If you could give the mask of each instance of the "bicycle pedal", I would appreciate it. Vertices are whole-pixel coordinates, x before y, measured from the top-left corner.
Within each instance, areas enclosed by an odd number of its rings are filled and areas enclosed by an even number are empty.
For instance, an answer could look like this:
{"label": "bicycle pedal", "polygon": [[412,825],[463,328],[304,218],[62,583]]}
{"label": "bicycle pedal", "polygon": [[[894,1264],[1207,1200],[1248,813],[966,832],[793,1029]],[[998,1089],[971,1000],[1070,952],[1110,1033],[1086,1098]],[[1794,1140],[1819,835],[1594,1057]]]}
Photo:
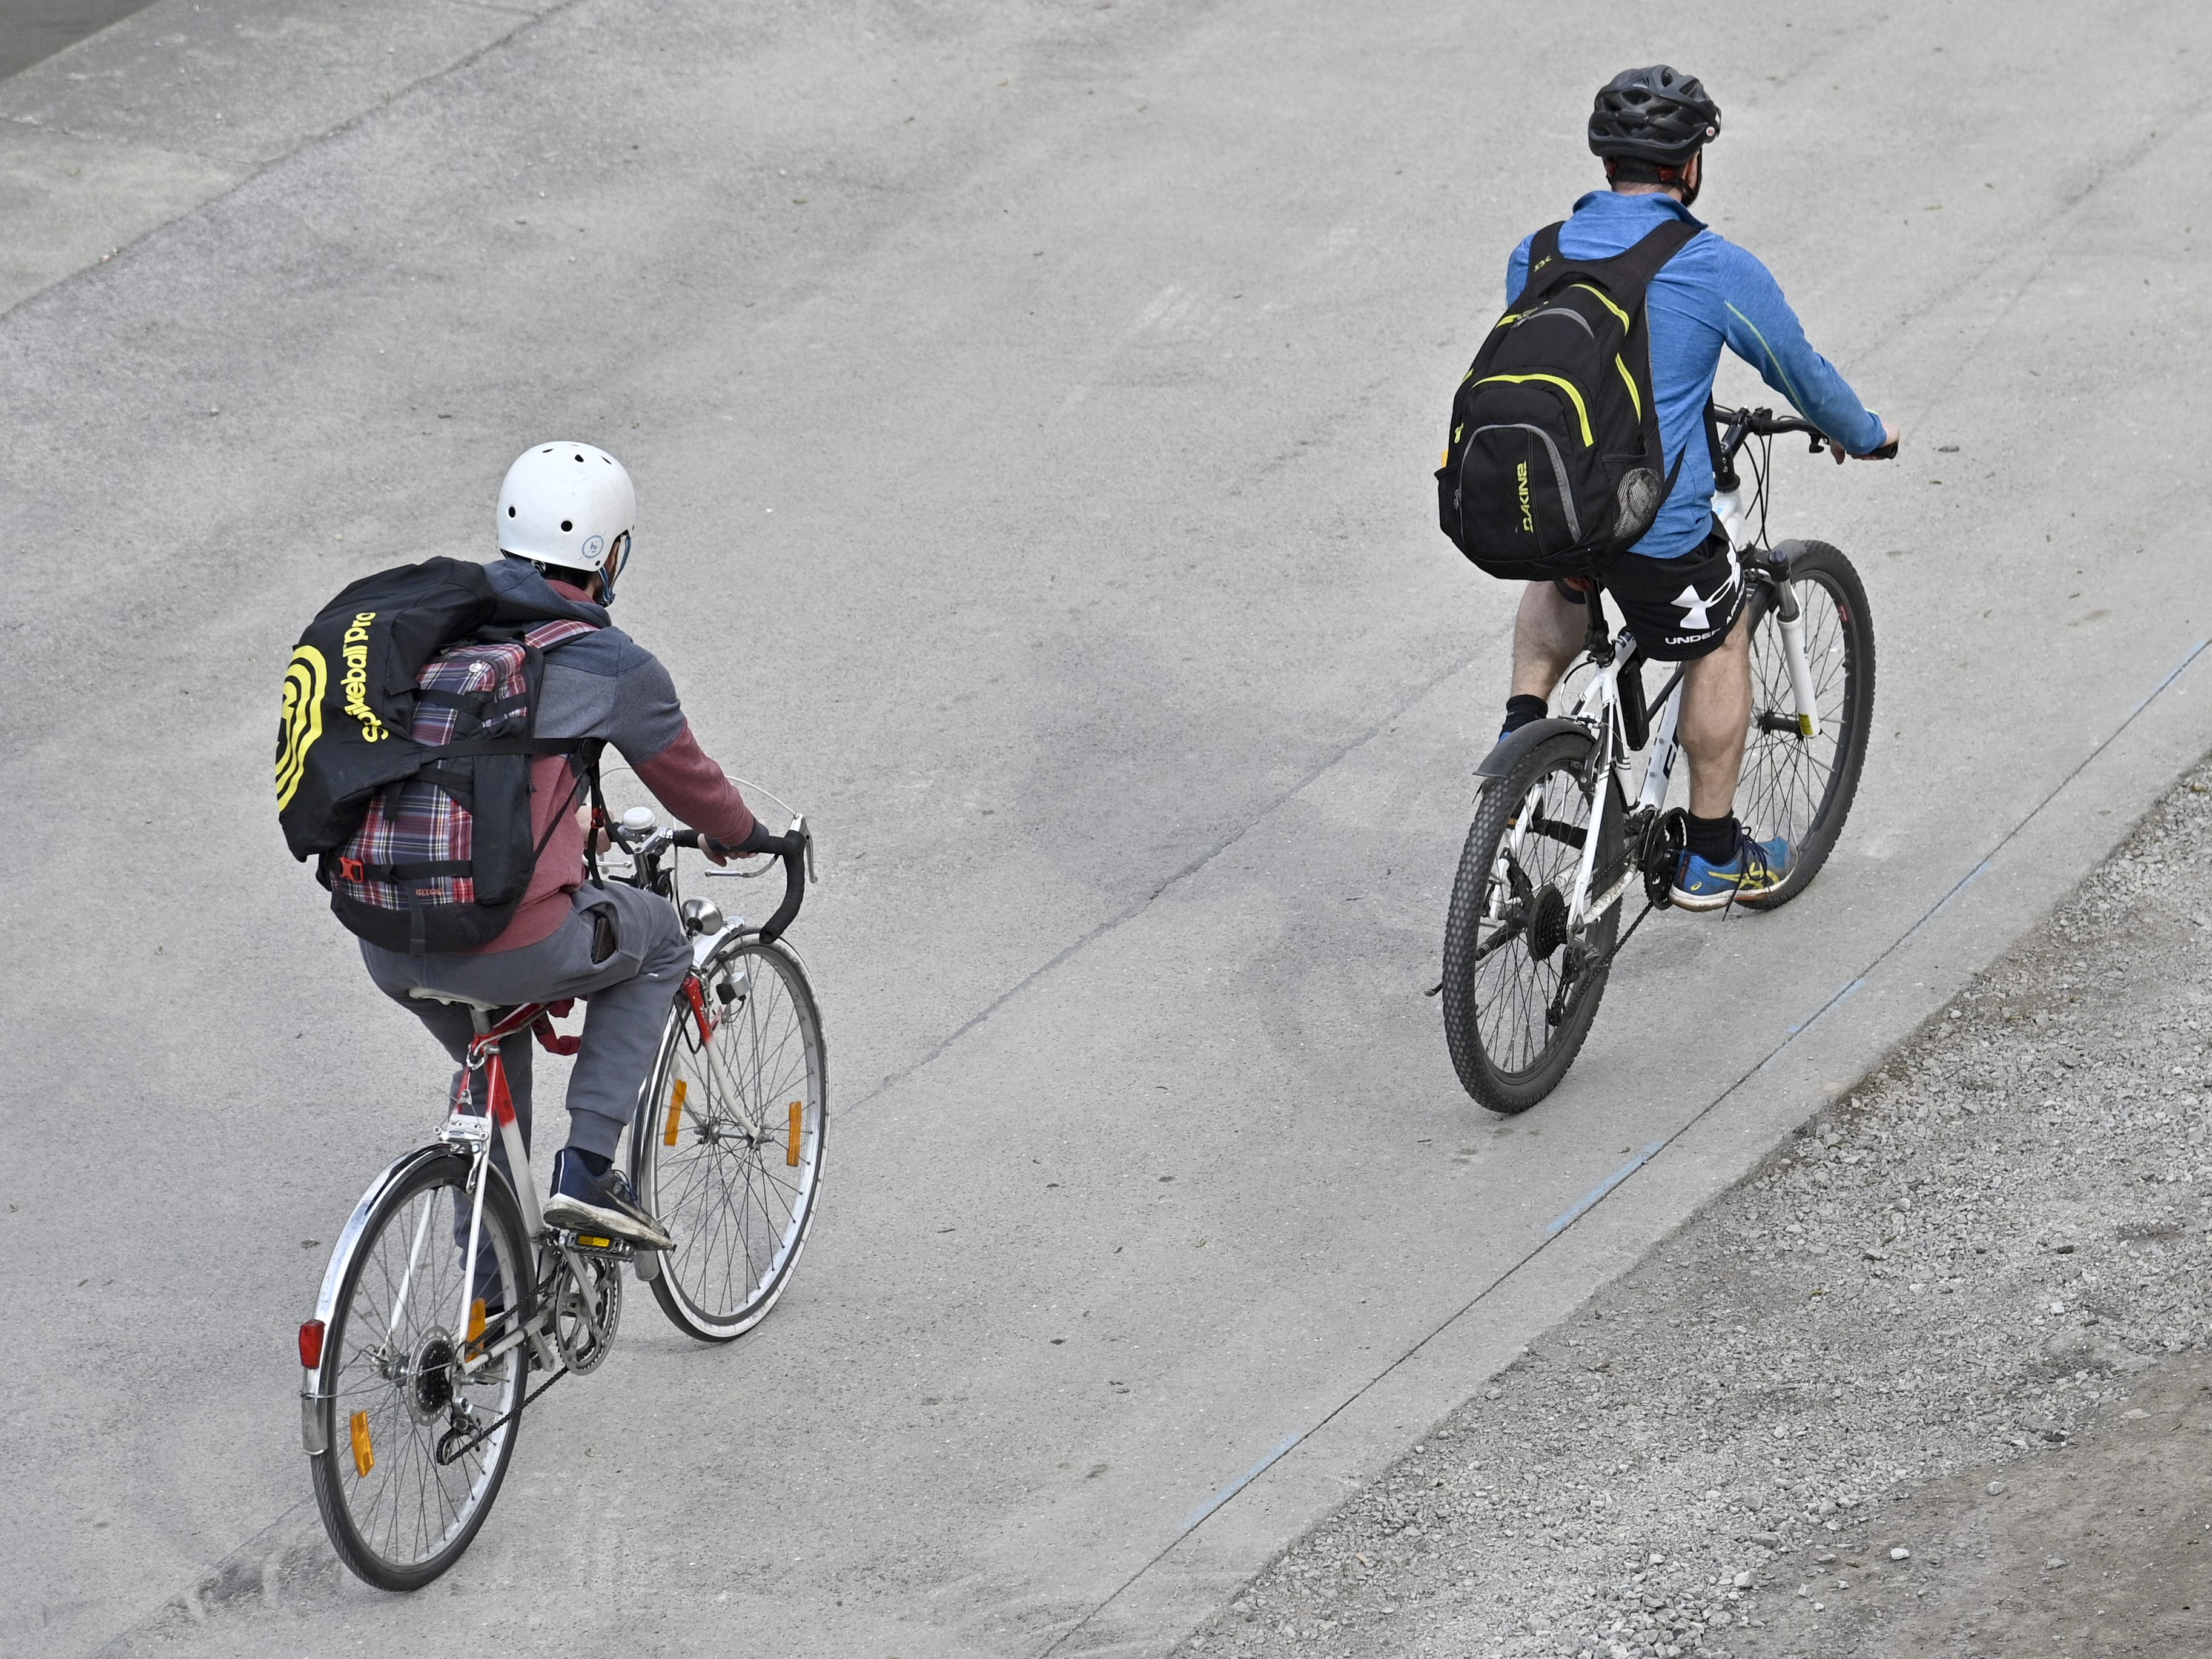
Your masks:
{"label": "bicycle pedal", "polygon": [[580,1233],[568,1229],[550,1229],[552,1240],[557,1246],[618,1261],[629,1261],[635,1253],[635,1248],[630,1242],[598,1234]]}

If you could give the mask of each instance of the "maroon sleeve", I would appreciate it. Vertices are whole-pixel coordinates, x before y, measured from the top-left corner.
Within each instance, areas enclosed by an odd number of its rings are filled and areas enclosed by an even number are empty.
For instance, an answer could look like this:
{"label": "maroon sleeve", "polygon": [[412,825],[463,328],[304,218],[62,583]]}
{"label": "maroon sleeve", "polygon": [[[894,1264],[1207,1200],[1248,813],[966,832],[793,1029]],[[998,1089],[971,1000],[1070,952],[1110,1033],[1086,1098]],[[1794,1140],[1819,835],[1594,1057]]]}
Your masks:
{"label": "maroon sleeve", "polygon": [[726,846],[740,843],[750,834],[756,819],[737,789],[701,748],[687,721],[676,740],[650,759],[634,763],[637,777],[678,819]]}

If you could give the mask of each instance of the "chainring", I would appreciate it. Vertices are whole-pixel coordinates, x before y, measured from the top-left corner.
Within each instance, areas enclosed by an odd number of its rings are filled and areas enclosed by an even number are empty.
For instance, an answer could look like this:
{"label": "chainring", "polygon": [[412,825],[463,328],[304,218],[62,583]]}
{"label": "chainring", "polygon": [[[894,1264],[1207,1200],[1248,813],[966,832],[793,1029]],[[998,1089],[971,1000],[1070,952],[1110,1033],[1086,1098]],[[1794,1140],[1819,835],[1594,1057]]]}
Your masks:
{"label": "chainring", "polygon": [[[619,1327],[622,1289],[618,1263],[612,1257],[578,1251],[563,1253],[551,1291],[553,1340],[568,1370],[580,1375],[593,1370],[604,1360]],[[575,1271],[574,1262],[581,1262],[581,1276]]]}

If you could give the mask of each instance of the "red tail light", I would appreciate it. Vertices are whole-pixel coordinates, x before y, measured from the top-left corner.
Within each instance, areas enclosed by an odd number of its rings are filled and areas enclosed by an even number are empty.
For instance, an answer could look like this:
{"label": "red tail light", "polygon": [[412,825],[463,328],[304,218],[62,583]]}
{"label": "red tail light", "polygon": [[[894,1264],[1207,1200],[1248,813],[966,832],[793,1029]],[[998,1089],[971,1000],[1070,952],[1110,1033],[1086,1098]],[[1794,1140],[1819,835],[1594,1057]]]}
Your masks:
{"label": "red tail light", "polygon": [[298,1336],[299,1356],[303,1368],[312,1370],[319,1367],[322,1353],[325,1327],[323,1321],[317,1319],[304,1322],[299,1328]]}

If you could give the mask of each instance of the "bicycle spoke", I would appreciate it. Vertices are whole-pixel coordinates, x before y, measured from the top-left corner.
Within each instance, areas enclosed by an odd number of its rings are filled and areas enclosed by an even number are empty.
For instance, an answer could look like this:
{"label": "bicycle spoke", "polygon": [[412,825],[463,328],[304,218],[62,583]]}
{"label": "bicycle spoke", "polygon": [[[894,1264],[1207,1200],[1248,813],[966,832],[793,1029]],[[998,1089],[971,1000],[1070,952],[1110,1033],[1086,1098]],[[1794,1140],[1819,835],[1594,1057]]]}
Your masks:
{"label": "bicycle spoke", "polygon": [[[785,960],[757,947],[743,951],[726,973],[742,975],[746,994],[726,1005],[711,1056],[687,1040],[679,1069],[693,1095],[685,1112],[692,1128],[674,1146],[653,1149],[652,1178],[657,1210],[678,1238],[665,1261],[670,1282],[655,1289],[676,1293],[684,1311],[670,1310],[695,1334],[712,1337],[746,1327],[780,1288],[780,1273],[796,1249],[813,1196],[820,1107],[819,1037]],[[797,1160],[790,1163],[788,1108],[799,1105],[801,1138]]]}

